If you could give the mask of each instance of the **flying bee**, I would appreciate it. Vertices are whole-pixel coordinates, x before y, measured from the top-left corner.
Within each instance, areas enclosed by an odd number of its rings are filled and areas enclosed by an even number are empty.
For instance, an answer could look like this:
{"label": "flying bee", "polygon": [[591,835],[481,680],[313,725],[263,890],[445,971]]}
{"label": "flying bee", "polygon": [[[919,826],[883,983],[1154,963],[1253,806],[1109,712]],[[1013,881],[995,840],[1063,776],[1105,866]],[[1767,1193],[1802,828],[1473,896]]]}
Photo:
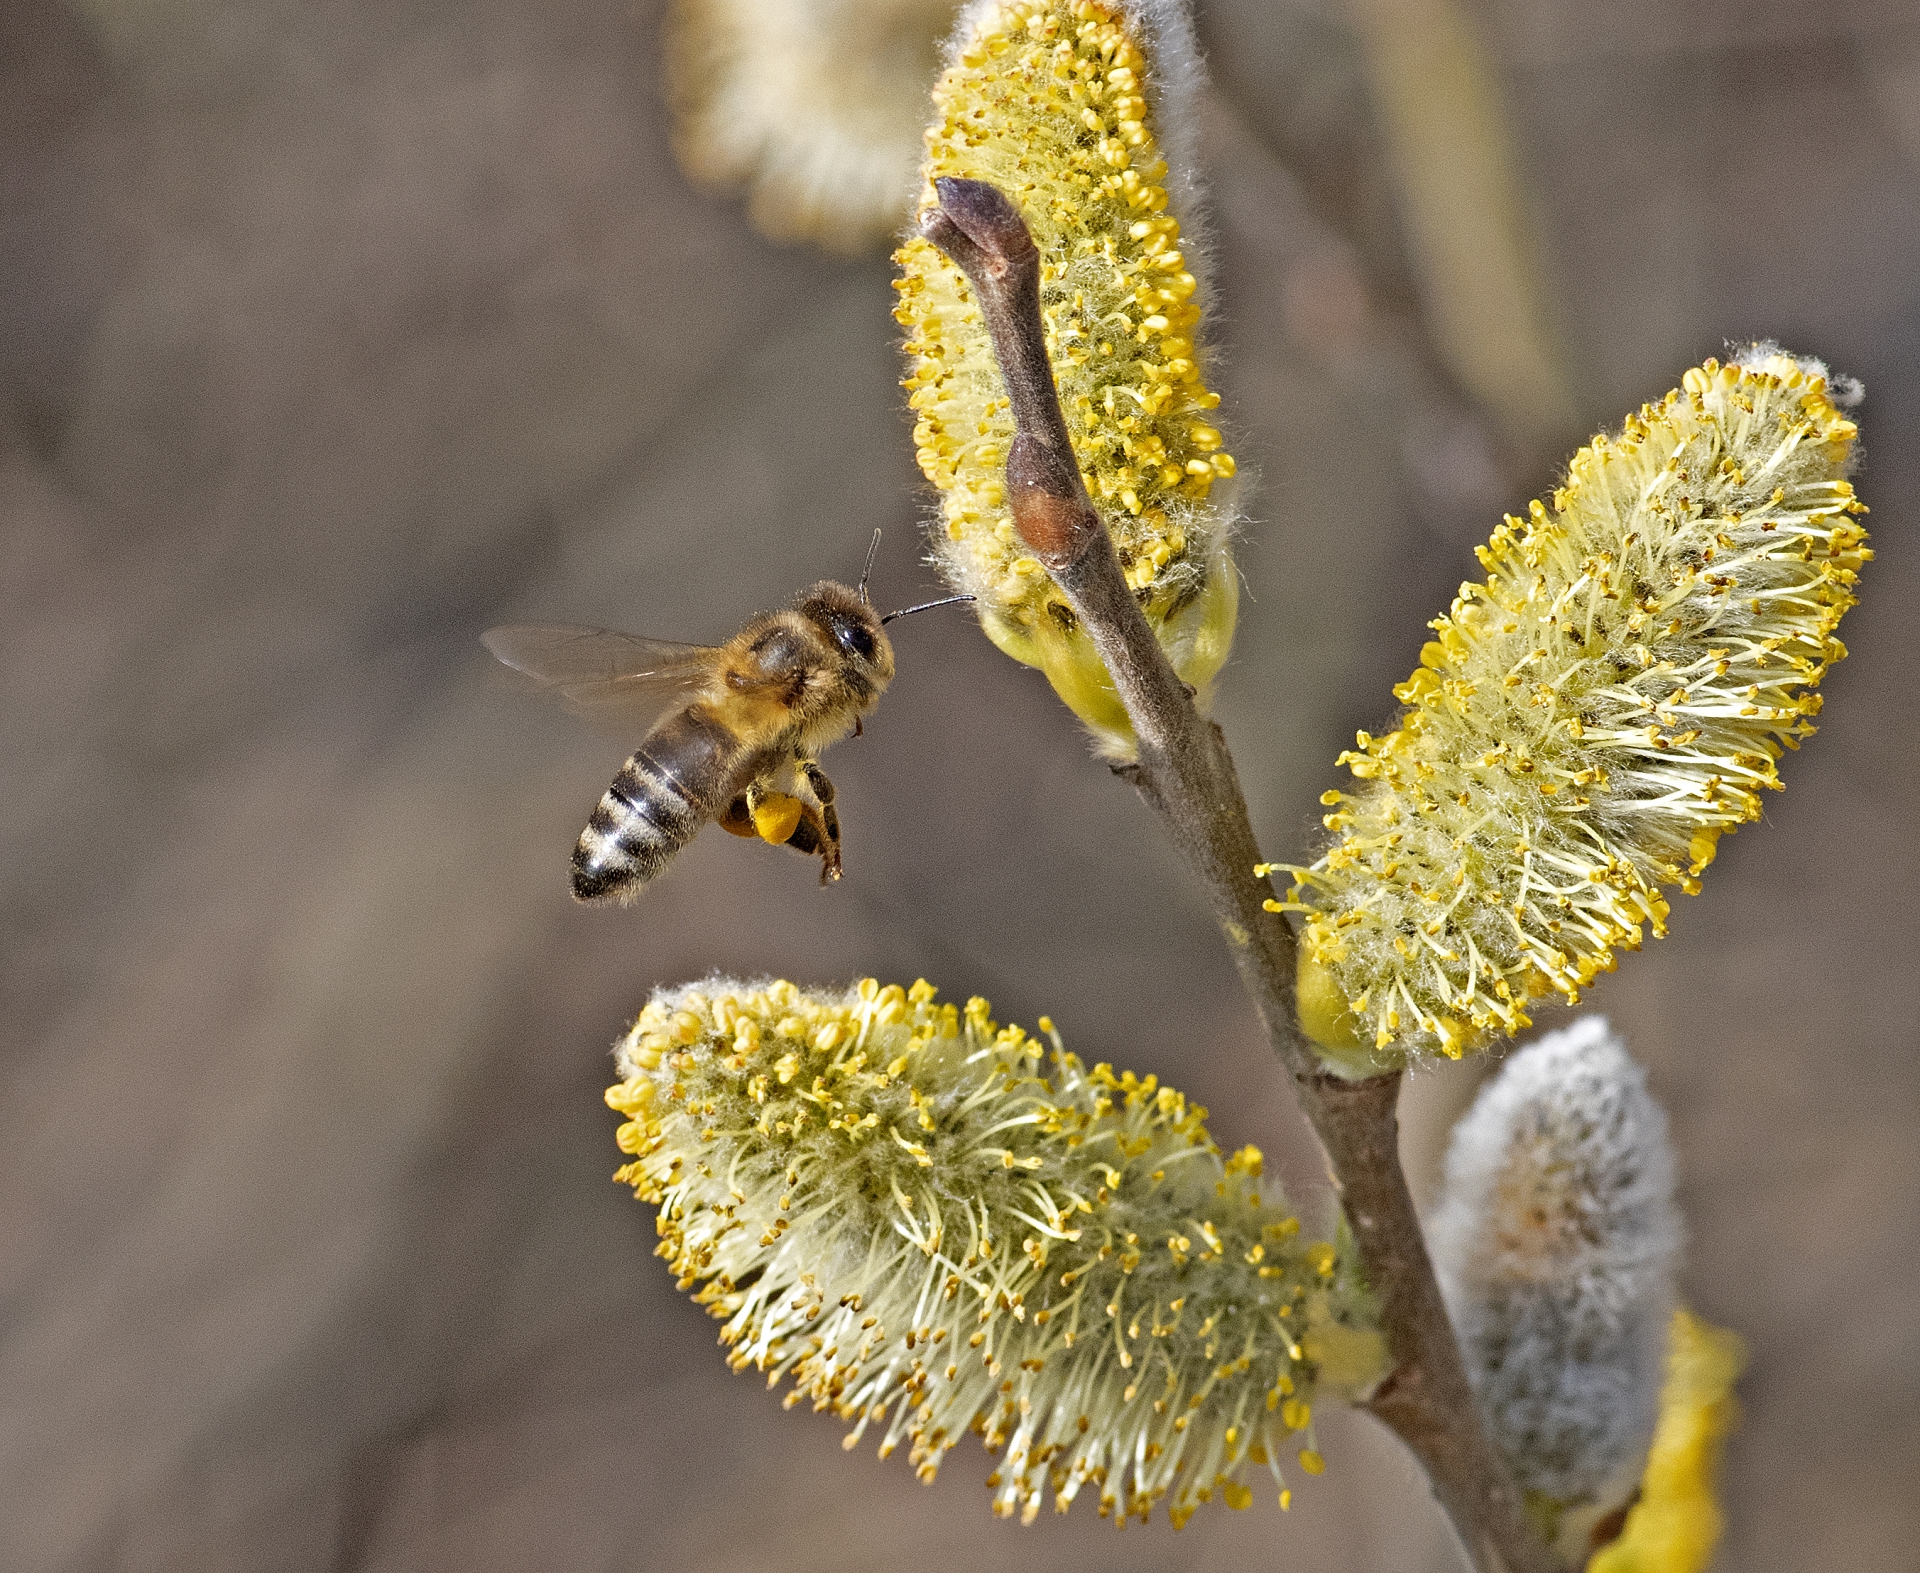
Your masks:
{"label": "flying bee", "polygon": [[867,598],[865,573],[858,591],[826,579],[801,592],[789,608],[758,614],[718,647],[680,644],[594,628],[539,624],[496,627],[482,636],[492,654],[577,710],[625,709],[644,702],[669,706],[625,763],[595,808],[572,854],[572,893],[581,902],[632,902],[710,819],[730,832],[821,857],[823,885],[842,877],[840,833],[833,786],[818,764],[819,754],[862,724],[895,674],[894,653],[883,626],[898,617],[972,597],[956,597],[879,616]]}

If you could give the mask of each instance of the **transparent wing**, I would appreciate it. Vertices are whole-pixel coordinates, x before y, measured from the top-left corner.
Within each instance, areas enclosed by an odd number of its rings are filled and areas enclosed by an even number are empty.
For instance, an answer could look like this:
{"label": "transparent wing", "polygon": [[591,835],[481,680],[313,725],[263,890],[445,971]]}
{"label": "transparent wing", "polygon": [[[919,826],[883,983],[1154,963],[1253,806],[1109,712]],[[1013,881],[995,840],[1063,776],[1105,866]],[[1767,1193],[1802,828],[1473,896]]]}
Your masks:
{"label": "transparent wing", "polygon": [[492,628],[482,635],[482,641],[497,659],[576,712],[604,722],[649,720],[669,703],[696,690],[713,671],[718,647],[649,639],[612,630],[559,624],[524,624]]}

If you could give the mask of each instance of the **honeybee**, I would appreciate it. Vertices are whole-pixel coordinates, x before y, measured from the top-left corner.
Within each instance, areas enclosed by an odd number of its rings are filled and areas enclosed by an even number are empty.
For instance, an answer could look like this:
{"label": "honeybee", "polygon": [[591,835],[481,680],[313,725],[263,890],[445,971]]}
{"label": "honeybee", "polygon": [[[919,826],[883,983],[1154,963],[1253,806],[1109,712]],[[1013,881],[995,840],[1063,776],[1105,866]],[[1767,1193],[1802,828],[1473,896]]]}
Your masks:
{"label": "honeybee", "polygon": [[820,857],[822,885],[842,877],[840,830],[833,785],[818,765],[819,754],[852,731],[855,735],[895,674],[894,654],[884,626],[898,617],[972,597],[956,597],[879,616],[867,599],[865,573],[857,590],[827,579],[802,591],[788,608],[758,614],[719,646],[680,644],[594,628],[541,624],[495,627],[481,637],[493,655],[578,711],[617,710],[644,703],[669,705],[600,797],[572,857],[571,893],[579,901],[631,903],[708,821],[717,820],[725,830]]}

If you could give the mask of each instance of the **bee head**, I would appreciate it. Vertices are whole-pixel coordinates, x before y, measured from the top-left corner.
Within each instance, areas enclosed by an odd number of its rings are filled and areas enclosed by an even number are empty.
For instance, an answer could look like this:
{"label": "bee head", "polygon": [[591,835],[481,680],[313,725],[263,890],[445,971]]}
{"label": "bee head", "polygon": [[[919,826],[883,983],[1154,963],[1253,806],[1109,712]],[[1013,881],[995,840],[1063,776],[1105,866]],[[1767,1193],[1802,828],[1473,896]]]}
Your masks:
{"label": "bee head", "polygon": [[884,686],[894,676],[895,664],[891,644],[882,627],[882,619],[859,593],[835,581],[821,581],[800,594],[795,608],[826,635],[835,651],[874,686]]}

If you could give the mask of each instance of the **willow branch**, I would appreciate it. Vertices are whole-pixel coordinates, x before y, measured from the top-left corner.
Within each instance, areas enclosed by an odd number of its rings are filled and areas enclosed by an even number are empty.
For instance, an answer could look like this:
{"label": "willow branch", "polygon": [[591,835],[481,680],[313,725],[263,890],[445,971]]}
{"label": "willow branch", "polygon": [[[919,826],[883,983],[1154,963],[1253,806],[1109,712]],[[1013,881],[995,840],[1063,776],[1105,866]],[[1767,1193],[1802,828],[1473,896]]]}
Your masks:
{"label": "willow branch", "polygon": [[1298,1032],[1294,1009],[1295,943],[1285,919],[1264,909],[1272,887],[1252,872],[1259,856],[1233,763],[1219,728],[1201,716],[1161,649],[1123,576],[1107,529],[1092,505],[1073,454],[1044,344],[1037,251],[1017,210],[994,186],[978,181],[942,179],[922,232],[966,272],[991,336],[1018,429],[1007,462],[1006,490],[1017,530],[1063,591],[1112,677],[1138,739],[1137,763],[1124,770],[1200,878],[1248,993],[1327,1154],[1368,1283],[1378,1298],[1395,1366],[1364,1405],[1416,1453],[1478,1573],[1551,1573],[1556,1564],[1527,1527],[1518,1492],[1482,1427],[1400,1164],[1397,1135],[1398,1074],[1348,1082],[1326,1071]]}

